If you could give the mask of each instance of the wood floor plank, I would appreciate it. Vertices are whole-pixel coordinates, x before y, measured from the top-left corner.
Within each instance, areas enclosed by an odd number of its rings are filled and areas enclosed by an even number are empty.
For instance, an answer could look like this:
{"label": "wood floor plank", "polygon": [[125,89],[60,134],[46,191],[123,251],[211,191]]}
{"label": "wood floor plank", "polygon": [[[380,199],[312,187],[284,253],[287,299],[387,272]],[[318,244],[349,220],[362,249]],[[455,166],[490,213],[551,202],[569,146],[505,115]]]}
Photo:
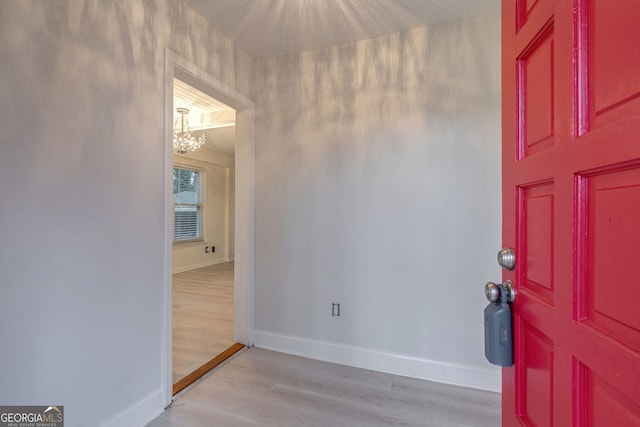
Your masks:
{"label": "wood floor plank", "polygon": [[318,361],[251,347],[243,351],[175,401],[171,407],[149,425],[149,427],[200,426],[329,426],[334,427],[377,426],[494,427],[500,425],[500,398],[499,394],[392,375]]}
{"label": "wood floor plank", "polygon": [[173,383],[176,383],[228,348],[233,344],[234,288],[233,284],[234,262],[213,265],[175,274],[172,279],[172,355]]}

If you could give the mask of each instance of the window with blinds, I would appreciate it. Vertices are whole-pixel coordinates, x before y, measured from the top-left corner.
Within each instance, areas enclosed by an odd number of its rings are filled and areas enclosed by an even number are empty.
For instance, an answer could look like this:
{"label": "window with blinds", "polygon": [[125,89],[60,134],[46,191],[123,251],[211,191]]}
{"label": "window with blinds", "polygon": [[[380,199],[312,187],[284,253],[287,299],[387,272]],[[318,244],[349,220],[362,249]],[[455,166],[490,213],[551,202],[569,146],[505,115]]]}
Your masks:
{"label": "window with blinds", "polygon": [[203,191],[203,171],[181,167],[173,167],[173,195],[174,217],[174,242],[183,242],[203,240],[203,218],[204,214]]}

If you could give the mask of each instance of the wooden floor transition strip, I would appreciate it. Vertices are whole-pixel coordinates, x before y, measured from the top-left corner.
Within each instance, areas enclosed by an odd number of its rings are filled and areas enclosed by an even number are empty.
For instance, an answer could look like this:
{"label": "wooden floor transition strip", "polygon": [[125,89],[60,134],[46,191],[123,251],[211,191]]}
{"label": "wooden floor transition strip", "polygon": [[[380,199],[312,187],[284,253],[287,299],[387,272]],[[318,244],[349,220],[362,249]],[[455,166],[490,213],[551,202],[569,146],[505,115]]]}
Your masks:
{"label": "wooden floor transition strip", "polygon": [[173,394],[174,396],[199,379],[207,373],[228,359],[246,346],[240,343],[236,343],[217,356],[204,364],[180,380],[173,384]]}

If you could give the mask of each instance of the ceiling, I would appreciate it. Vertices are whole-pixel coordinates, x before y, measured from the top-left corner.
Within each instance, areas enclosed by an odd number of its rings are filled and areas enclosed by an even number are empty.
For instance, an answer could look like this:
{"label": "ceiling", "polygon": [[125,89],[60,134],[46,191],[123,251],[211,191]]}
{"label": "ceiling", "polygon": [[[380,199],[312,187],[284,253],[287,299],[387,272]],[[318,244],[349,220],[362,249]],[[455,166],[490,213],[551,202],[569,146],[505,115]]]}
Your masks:
{"label": "ceiling", "polygon": [[[174,78],[174,97],[173,102],[174,108],[186,108],[190,111],[187,117],[189,129],[194,131],[194,136],[198,137],[201,133],[205,134],[206,143],[201,148],[232,155],[234,155],[235,147],[235,123],[236,117],[234,109],[178,79]],[[178,127],[180,126],[180,115],[174,110],[174,119]]]}
{"label": "ceiling", "polygon": [[[498,11],[500,7],[500,0],[184,0],[188,4],[241,49],[254,59],[261,59],[344,44],[432,24],[456,20]],[[235,110],[177,79],[174,82],[174,106],[189,108],[189,124],[191,129],[204,132],[207,141],[202,148],[233,155],[235,147]]]}
{"label": "ceiling", "polygon": [[500,0],[184,0],[194,9],[240,48],[254,59],[261,59],[348,43],[437,23],[451,21],[500,10]]}

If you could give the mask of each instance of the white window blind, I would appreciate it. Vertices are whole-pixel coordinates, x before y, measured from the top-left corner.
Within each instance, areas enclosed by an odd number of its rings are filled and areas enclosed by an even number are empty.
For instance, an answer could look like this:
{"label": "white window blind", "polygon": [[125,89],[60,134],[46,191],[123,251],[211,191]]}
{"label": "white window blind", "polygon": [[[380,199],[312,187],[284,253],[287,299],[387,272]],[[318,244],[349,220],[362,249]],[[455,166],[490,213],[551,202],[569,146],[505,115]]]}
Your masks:
{"label": "white window blind", "polygon": [[204,172],[199,170],[180,167],[173,167],[173,194],[174,216],[174,242],[182,242],[199,240],[203,240],[204,207],[203,198],[203,176]]}

